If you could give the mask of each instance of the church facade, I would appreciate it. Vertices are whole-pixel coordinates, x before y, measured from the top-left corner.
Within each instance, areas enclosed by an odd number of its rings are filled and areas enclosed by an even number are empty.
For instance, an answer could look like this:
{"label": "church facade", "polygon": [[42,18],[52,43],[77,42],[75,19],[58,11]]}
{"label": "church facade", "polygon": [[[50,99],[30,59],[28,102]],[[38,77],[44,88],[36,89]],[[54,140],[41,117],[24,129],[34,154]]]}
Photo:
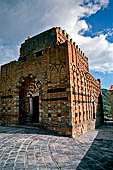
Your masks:
{"label": "church facade", "polygon": [[59,27],[55,27],[51,29],[32,37],[29,36],[27,40],[21,45],[20,51],[20,55],[18,61],[13,61],[2,66],[1,65],[0,85],[0,124],[7,124],[5,125],[14,124],[34,124],[42,126],[49,130],[53,131],[61,135],[73,136],[74,137],[81,134],[93,129],[97,126],[101,125],[103,121],[103,110],[101,89],[101,85],[100,80],[96,80],[89,72],[88,58],[84,54],[76,44],[69,37],[65,30],[63,30]]}

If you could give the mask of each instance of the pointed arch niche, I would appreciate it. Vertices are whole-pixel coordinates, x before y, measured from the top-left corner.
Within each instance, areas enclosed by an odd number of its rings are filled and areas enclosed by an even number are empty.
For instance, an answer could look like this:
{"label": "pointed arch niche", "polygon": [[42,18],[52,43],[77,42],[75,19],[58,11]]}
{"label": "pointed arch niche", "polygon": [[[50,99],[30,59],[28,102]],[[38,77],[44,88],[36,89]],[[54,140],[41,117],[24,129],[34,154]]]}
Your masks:
{"label": "pointed arch niche", "polygon": [[24,81],[21,83],[21,87],[19,89],[19,122],[20,124],[24,124],[39,123],[39,94],[40,83],[35,79],[31,77],[28,78]]}

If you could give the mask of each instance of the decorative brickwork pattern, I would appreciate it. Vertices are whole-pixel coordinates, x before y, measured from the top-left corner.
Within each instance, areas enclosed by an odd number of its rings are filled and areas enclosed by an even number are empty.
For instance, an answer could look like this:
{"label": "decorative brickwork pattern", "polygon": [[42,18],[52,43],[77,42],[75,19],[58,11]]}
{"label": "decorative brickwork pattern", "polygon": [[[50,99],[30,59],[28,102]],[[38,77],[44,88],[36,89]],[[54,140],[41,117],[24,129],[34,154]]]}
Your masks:
{"label": "decorative brickwork pattern", "polygon": [[59,134],[67,135],[75,137],[80,134],[88,131],[95,128],[95,125],[99,126],[102,122],[103,118],[102,102],[101,91],[101,87],[100,80],[96,80],[89,72],[88,59],[76,44],[72,42],[65,30],[63,32],[61,28],[57,27],[44,32],[34,37],[28,39],[21,45],[20,52],[20,56],[18,60],[4,65],[1,67],[0,90],[0,120],[1,124],[38,124],[46,128]]}

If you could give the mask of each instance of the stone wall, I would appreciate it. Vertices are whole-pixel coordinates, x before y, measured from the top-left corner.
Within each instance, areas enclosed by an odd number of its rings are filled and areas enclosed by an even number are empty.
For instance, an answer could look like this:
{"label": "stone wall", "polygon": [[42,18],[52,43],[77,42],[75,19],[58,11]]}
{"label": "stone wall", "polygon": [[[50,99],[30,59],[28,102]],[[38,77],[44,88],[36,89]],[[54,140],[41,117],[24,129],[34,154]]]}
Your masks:
{"label": "stone wall", "polygon": [[103,107],[102,96],[101,85],[100,80],[96,80],[89,72],[88,60],[86,56],[81,52],[80,48],[79,48],[73,44],[69,40],[68,45],[69,62],[70,78],[70,86],[71,100],[70,102],[71,106],[72,122],[72,126],[73,130],[72,131],[72,135],[75,137],[77,134],[84,133],[89,130],[91,130],[99,126],[104,122]]}
{"label": "stone wall", "polygon": [[[44,127],[59,134],[76,136],[89,130],[94,129],[95,125],[100,125],[102,121],[102,109],[101,90],[101,86],[100,81],[96,80],[89,72],[88,59],[76,44],[72,42],[65,30],[62,31],[61,28],[57,27],[49,30],[25,41],[21,46],[19,60],[6,64],[1,67],[0,92],[1,99],[0,100],[0,120],[1,124],[30,124],[34,123]],[[37,102],[35,100],[37,95]],[[37,106],[36,111],[34,108]],[[34,101],[36,103],[34,106]]]}
{"label": "stone wall", "polygon": [[[68,62],[67,43],[63,43],[65,44],[55,45],[45,50],[42,56],[35,57],[31,60],[14,62],[2,66],[2,72],[1,70],[3,80],[1,80],[1,87],[2,91],[1,96],[1,106],[0,104],[1,112],[1,122],[8,124],[17,124],[22,122],[24,123],[28,123],[31,115],[30,110],[30,97],[35,93],[39,93],[39,123],[45,127],[54,131],[58,131],[59,133],[66,134],[71,134],[71,121],[69,116],[70,110],[70,94],[69,89],[70,85],[69,76]],[[24,119],[26,119],[26,122],[24,122]],[[21,116],[23,117],[23,121],[22,120]]]}

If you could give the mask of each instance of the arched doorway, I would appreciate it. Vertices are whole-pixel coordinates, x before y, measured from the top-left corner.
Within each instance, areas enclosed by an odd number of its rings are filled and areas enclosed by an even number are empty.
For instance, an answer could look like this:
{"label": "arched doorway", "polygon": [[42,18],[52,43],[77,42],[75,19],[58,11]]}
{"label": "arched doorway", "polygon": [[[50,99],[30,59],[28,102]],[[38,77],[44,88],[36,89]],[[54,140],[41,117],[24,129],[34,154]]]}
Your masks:
{"label": "arched doorway", "polygon": [[21,86],[19,90],[19,124],[25,124],[38,123],[39,121],[39,89],[35,81],[36,80],[31,77],[28,77],[26,80],[21,83]]}

